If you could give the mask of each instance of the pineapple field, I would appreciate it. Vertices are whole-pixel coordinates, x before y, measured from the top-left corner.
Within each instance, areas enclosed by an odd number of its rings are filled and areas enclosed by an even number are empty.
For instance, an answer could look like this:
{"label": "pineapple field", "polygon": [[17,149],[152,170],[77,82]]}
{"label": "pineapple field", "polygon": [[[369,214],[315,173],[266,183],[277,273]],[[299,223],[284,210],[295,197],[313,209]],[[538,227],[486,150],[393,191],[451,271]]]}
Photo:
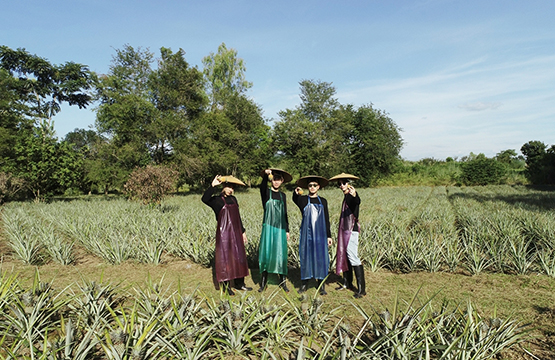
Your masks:
{"label": "pineapple field", "polygon": [[[221,294],[211,272],[216,222],[212,210],[202,203],[198,194],[169,197],[157,208],[117,198],[95,197],[45,203],[9,203],[2,207],[0,250],[2,254],[0,282],[0,358],[32,359],[354,359],[411,359],[432,358],[455,359],[543,359],[555,357],[555,189],[515,186],[455,187],[421,187],[360,188],[360,253],[367,275],[367,296],[356,301],[348,291],[334,291],[335,247],[330,248],[329,296],[319,296],[313,287],[302,297],[294,289],[286,295],[271,281],[266,292],[239,292],[233,297]],[[258,189],[236,192],[248,238],[247,251],[251,273],[246,285],[258,288],[257,249],[263,214]],[[289,246],[289,280],[295,289],[299,287],[298,232],[302,215],[290,200],[288,206],[291,235]],[[329,188],[319,193],[328,200],[332,233],[336,237],[342,196],[340,190]]]}

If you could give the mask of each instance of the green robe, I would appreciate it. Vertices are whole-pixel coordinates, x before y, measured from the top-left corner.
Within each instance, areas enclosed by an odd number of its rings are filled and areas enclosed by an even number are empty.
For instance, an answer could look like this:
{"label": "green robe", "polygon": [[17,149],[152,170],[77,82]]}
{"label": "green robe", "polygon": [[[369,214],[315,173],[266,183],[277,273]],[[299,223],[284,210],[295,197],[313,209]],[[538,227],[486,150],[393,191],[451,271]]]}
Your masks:
{"label": "green robe", "polygon": [[264,217],[259,249],[259,260],[260,272],[265,271],[269,273],[287,275],[287,265],[288,259],[287,255],[288,251],[286,229],[287,225],[286,220],[285,208],[283,200],[275,200],[271,198],[266,203],[264,209]]}

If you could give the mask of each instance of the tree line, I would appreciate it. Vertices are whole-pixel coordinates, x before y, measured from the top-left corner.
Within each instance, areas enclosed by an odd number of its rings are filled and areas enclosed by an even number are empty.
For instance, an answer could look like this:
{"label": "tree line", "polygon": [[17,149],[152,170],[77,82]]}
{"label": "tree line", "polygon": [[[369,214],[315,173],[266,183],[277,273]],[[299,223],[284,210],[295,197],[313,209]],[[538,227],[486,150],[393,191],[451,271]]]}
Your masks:
{"label": "tree line", "polygon": [[[361,105],[341,104],[335,96],[336,90],[332,83],[309,79],[300,80],[300,104],[294,108],[281,110],[272,125],[263,115],[263,109],[246,95],[252,83],[245,79],[246,66],[236,51],[222,43],[217,51],[202,59],[203,69],[188,64],[183,48],[176,51],[162,47],[157,55],[148,49],[126,45],[115,51],[107,74],[97,74],[85,65],[72,62],[56,65],[23,49],[0,48],[0,200],[19,196],[41,198],[57,194],[121,191],[135,169],[153,166],[170,169],[172,176],[177,175],[178,185],[187,185],[192,188],[204,187],[215,174],[233,174],[250,183],[258,179],[260,169],[272,166],[284,167],[297,176],[309,174],[331,176],[347,169],[361,177],[363,185],[370,185],[399,171],[402,160],[399,155],[403,145],[401,130],[385,111],[374,108],[371,103]],[[553,183],[553,146],[549,148],[539,141],[530,141],[521,150],[526,158],[528,177],[532,182]],[[95,128],[75,129],[60,140],[55,136],[53,120],[63,104],[84,108],[93,106],[96,113]]]}

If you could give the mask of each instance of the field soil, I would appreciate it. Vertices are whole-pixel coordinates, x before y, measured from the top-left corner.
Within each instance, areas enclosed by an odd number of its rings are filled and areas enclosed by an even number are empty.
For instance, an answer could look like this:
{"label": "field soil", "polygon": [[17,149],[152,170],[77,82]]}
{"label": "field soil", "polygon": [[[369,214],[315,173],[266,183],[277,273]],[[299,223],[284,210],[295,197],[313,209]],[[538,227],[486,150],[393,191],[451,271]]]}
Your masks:
{"label": "field soil", "polygon": [[[512,318],[531,325],[533,338],[522,346],[514,348],[504,354],[506,359],[555,359],[555,279],[542,275],[535,274],[523,276],[487,273],[475,276],[464,273],[444,273],[415,272],[406,274],[383,271],[375,273],[366,271],[367,296],[359,300],[354,299],[351,292],[334,290],[339,278],[331,274],[327,281],[328,296],[323,299],[330,308],[343,307],[339,315],[344,316],[354,323],[363,322],[349,302],[355,302],[363,306],[368,313],[392,308],[396,298],[401,299],[401,309],[416,295],[418,305],[433,297],[432,304],[438,308],[447,301],[450,309],[459,306],[464,309],[470,300],[481,315],[488,317]],[[77,284],[85,280],[115,284],[123,291],[129,291],[133,288],[143,287],[150,281],[158,283],[171,292],[181,288],[184,293],[198,291],[218,298],[220,293],[213,279],[212,269],[200,266],[189,261],[168,257],[159,266],[129,262],[119,265],[111,265],[77,248],[77,260],[74,265],[66,266],[50,263],[39,266],[28,266],[14,258],[5,240],[0,237],[1,271],[8,274],[16,273],[22,286],[27,287],[31,285],[37,270],[42,282],[52,282],[52,286],[61,290],[69,286],[76,288]],[[299,272],[290,268],[289,278],[290,296],[295,296],[300,284]],[[246,280],[247,286],[253,287],[253,296],[262,296],[257,292],[259,277],[258,269],[251,269],[251,275]],[[276,279],[270,277],[268,292],[277,291]],[[308,294],[313,294],[316,290],[312,281]]]}

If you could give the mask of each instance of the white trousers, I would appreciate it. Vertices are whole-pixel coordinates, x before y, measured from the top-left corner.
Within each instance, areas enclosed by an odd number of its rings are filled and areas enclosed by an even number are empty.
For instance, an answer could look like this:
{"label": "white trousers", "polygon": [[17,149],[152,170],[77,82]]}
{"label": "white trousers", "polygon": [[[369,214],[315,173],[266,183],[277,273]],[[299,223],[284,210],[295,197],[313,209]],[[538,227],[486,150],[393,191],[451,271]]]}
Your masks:
{"label": "white trousers", "polygon": [[347,257],[351,266],[358,266],[362,265],[361,261],[358,254],[359,232],[352,232],[348,243],[347,250]]}

